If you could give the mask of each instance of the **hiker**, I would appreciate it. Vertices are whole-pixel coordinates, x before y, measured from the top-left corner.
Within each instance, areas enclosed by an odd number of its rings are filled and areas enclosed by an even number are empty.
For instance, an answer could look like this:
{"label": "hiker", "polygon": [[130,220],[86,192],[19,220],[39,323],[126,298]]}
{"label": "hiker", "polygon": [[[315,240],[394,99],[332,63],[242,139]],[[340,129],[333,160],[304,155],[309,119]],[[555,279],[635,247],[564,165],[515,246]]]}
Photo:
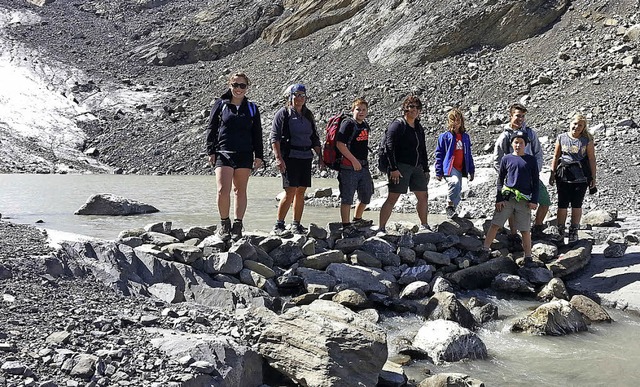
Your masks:
{"label": "hiker", "polygon": [[[346,118],[341,122],[339,130],[336,136],[336,147],[342,156],[338,177],[341,204],[340,211],[343,237],[351,237],[356,235],[358,227],[367,227],[372,225],[371,221],[362,219],[363,214],[373,195],[373,181],[368,166],[368,154],[369,150],[368,143],[370,127],[365,120],[368,113],[368,102],[363,98],[356,98],[352,104],[352,118]],[[358,203],[355,208],[354,218],[350,221],[350,210],[354,200],[354,195],[357,191]]]}
{"label": "hiker", "polygon": [[[263,142],[260,115],[257,106],[246,97],[251,82],[245,73],[239,72],[230,76],[228,83],[229,88],[221,97],[217,99],[212,107],[207,128],[207,138],[206,142],[209,162],[214,169],[216,177],[217,193],[217,204],[221,224],[217,234],[224,242],[230,239],[237,240],[242,237],[243,221],[247,206],[247,189],[249,177],[253,169],[259,169],[263,163]],[[234,220],[232,225],[229,217],[231,200],[231,190],[232,186],[234,191]]]}
{"label": "hiker", "polygon": [[311,168],[313,157],[312,149],[318,157],[318,164],[320,169],[324,169],[321,152],[321,145],[313,115],[306,105],[307,94],[305,85],[297,83],[290,86],[285,90],[286,106],[277,111],[274,117],[270,139],[276,164],[282,176],[285,195],[278,205],[277,218],[272,233],[276,235],[282,235],[286,231],[285,218],[290,207],[293,202],[293,221],[290,228],[293,233],[300,234],[305,234],[308,230],[300,224],[304,208],[304,200],[306,189],[311,186]]}
{"label": "hiker", "polygon": [[596,165],[594,139],[587,129],[587,121],[585,116],[579,114],[574,116],[570,123],[568,132],[559,134],[556,141],[554,153],[551,163],[552,173],[549,180],[550,185],[556,184],[558,197],[557,221],[559,233],[563,238],[565,234],[565,224],[567,217],[569,204],[571,207],[571,222],[568,234],[568,242],[575,242],[578,238],[578,232],[582,214],[582,204],[588,187],[591,193],[595,193],[596,187]]}
{"label": "hiker", "polygon": [[422,104],[418,96],[410,95],[403,100],[402,107],[403,117],[395,120],[390,124],[385,134],[384,146],[388,164],[388,195],[380,210],[379,219],[379,232],[382,234],[386,232],[386,224],[400,195],[407,193],[407,189],[414,193],[417,199],[417,211],[420,222],[420,230],[431,230],[427,220],[428,212],[428,193],[427,189],[429,177],[427,152],[426,151],[424,130],[420,123],[419,116],[422,109]]}
{"label": "hiker", "polygon": [[[543,151],[537,133],[531,128],[526,125],[525,118],[527,111],[526,107],[518,102],[509,107],[510,122],[504,125],[504,130],[500,135],[496,141],[493,154],[494,168],[498,171],[503,156],[513,152],[509,138],[517,130],[522,130],[528,135],[528,143],[525,150],[526,153],[534,156],[537,162],[539,173],[542,169],[543,161]],[[539,205],[536,213],[532,230],[533,237],[544,237],[544,229],[543,222],[551,204],[548,192],[544,183],[540,182],[539,187]],[[519,244],[519,237],[510,218],[509,222],[510,232],[509,239],[512,244]]]}
{"label": "hiker", "polygon": [[525,148],[530,143],[526,131],[518,130],[511,134],[509,140],[513,149],[513,153],[502,156],[497,182],[497,189],[495,211],[481,251],[486,259],[491,251],[491,245],[499,230],[508,218],[513,218],[513,227],[522,233],[522,247],[524,251],[524,265],[531,265],[533,261],[531,255],[531,210],[537,209],[539,192],[539,169],[535,157],[525,153]]}
{"label": "hiker", "polygon": [[471,148],[470,136],[466,132],[463,115],[460,109],[454,108],[447,113],[447,131],[439,135],[435,152],[435,168],[436,178],[439,182],[444,178],[448,185],[448,203],[445,210],[448,217],[451,218],[455,216],[457,207],[461,200],[462,177],[467,177],[469,181],[473,181],[474,177],[475,169]]}

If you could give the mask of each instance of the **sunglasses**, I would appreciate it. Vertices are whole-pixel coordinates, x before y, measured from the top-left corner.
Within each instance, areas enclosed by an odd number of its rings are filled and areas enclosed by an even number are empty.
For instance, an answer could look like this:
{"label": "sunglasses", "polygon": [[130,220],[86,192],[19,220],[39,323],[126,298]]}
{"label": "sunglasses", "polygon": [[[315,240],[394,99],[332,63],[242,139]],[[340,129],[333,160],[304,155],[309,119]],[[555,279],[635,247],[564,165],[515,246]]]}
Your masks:
{"label": "sunglasses", "polygon": [[233,83],[230,85],[234,88],[246,89],[248,85],[245,83]]}
{"label": "sunglasses", "polygon": [[306,98],[307,94],[306,96],[306,93],[294,93],[294,97],[297,97]]}

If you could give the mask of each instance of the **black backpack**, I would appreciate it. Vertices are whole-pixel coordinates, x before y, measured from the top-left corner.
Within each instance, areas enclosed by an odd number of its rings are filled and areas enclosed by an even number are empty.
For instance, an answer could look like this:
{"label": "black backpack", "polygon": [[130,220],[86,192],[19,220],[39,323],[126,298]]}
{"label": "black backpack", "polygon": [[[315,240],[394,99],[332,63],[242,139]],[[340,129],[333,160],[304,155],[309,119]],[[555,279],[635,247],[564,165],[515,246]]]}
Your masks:
{"label": "black backpack", "polygon": [[[388,126],[380,140],[378,147],[378,160],[377,167],[380,172],[387,174],[389,173],[389,157],[387,153],[386,144],[386,139],[388,130]],[[407,128],[406,127],[406,123],[404,119],[400,119],[403,123],[403,129]]]}

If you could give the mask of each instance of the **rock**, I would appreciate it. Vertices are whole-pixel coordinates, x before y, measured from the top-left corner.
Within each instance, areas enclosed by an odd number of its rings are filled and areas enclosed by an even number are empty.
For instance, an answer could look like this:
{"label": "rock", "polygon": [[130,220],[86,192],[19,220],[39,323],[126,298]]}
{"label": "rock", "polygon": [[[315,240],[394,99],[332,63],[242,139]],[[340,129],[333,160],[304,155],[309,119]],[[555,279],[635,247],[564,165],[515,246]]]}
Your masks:
{"label": "rock", "polygon": [[489,287],[494,278],[500,273],[511,274],[515,274],[519,268],[511,259],[504,257],[498,257],[477,265],[462,269],[447,275],[444,277],[457,285],[465,289],[469,290]]}
{"label": "rock", "polygon": [[449,292],[453,293],[454,291],[452,284],[449,281],[442,277],[436,277],[433,281],[432,285],[432,289],[434,293],[443,292]]}
{"label": "rock", "polygon": [[237,274],[242,270],[244,266],[242,258],[240,255],[232,252],[223,252],[221,253],[214,253],[200,260],[194,264],[194,267],[198,268],[209,274],[221,273],[224,274]]}
{"label": "rock", "polygon": [[591,258],[592,242],[587,240],[579,240],[570,250],[563,253],[557,258],[548,264],[547,266],[554,274],[554,276],[561,278],[578,271],[586,266],[589,262]]}
{"label": "rock", "polygon": [[164,245],[160,250],[167,253],[174,261],[183,263],[188,264],[192,264],[197,260],[203,257],[203,253],[201,249],[195,246],[188,245],[183,243],[171,243],[173,244]]}
{"label": "rock", "polygon": [[177,303],[185,301],[183,293],[179,291],[177,287],[173,285],[164,283],[157,283],[148,287],[149,293],[159,299],[167,303]]}
{"label": "rock", "polygon": [[401,365],[393,362],[387,359],[379,376],[379,380],[377,386],[382,387],[386,386],[389,387],[395,387],[393,386],[401,387],[406,385],[408,380]]}
{"label": "rock", "polygon": [[[303,284],[307,292],[315,294],[324,293],[331,291],[339,281],[332,275],[323,271],[306,268],[298,268],[297,273],[303,280]],[[357,285],[353,286],[357,288]]]}
{"label": "rock", "polygon": [[380,268],[383,266],[380,260],[368,253],[361,250],[354,250],[349,256],[349,260],[351,264],[360,266]]}
{"label": "rock", "polygon": [[545,267],[523,267],[518,270],[518,275],[524,279],[532,284],[536,285],[545,284],[549,282],[553,277],[553,272]]}
{"label": "rock", "polygon": [[301,267],[306,267],[315,269],[319,270],[323,270],[327,268],[331,263],[346,263],[345,256],[343,252],[338,250],[333,250],[325,252],[308,256],[300,259],[299,263]]}
{"label": "rock", "polygon": [[456,217],[451,219],[446,219],[441,223],[437,226],[436,231],[448,235],[456,235],[461,236],[465,234],[474,227],[473,223],[470,220],[459,217]]}
{"label": "rock", "polygon": [[353,289],[349,289],[343,290],[337,293],[332,297],[332,301],[336,303],[344,306],[351,309],[363,309],[369,306],[369,302],[366,295],[362,290],[357,288]]}
{"label": "rock", "polygon": [[272,319],[260,336],[257,347],[261,355],[265,358],[269,365],[290,378],[295,382],[311,386],[343,385],[347,386],[364,385],[375,386],[378,382],[378,376],[387,359],[387,349],[386,336],[383,330],[346,308],[329,301],[317,300],[307,306],[295,307]]}
{"label": "rock", "polygon": [[95,194],[90,197],[84,205],[75,212],[76,215],[99,215],[120,216],[142,214],[160,212],[157,208],[147,204],[112,194]]}
{"label": "rock", "polygon": [[398,282],[401,284],[407,284],[411,283],[415,281],[420,281],[429,282],[432,278],[435,271],[434,267],[430,265],[420,265],[418,266],[409,267],[402,271],[400,278]]}
{"label": "rock", "polygon": [[47,337],[45,341],[50,344],[58,345],[62,345],[67,343],[69,340],[71,336],[71,332],[65,331],[59,331],[51,334]]}
{"label": "rock", "polygon": [[83,379],[88,380],[92,377],[95,371],[95,367],[98,357],[92,355],[86,354],[79,354],[72,359],[74,364],[70,372],[70,376],[75,376]]}
{"label": "rock", "polygon": [[420,382],[417,387],[485,387],[485,384],[481,381],[464,374],[458,373],[440,373],[428,377]]}
{"label": "rock", "polygon": [[586,225],[606,227],[607,226],[612,226],[617,218],[617,214],[609,211],[603,210],[595,210],[587,213],[583,216],[581,220],[581,224]]}
{"label": "rock", "polygon": [[434,321],[427,321],[419,330],[411,343],[414,347],[425,352],[431,359],[434,363],[439,364],[446,361],[451,362],[459,361],[465,359],[483,359],[487,357],[487,350],[485,345],[479,337],[474,333],[455,322],[446,320],[436,320]]}
{"label": "rock", "polygon": [[556,245],[551,243],[543,242],[539,242],[532,245],[532,257],[533,257],[545,263],[549,262],[556,257],[558,253],[558,249]]}
{"label": "rock", "polygon": [[511,330],[515,332],[526,332],[532,334],[558,336],[588,330],[587,325],[580,312],[576,309],[566,300],[554,300],[542,305],[537,308],[527,316],[518,320],[512,325]]}
{"label": "rock", "polygon": [[402,291],[399,298],[410,299],[420,299],[426,297],[430,291],[430,287],[428,282],[420,281],[416,281],[407,285]]}
{"label": "rock", "polygon": [[467,307],[473,316],[477,324],[482,324],[489,321],[497,320],[499,316],[498,313],[498,307],[491,303],[481,301],[475,297],[471,297],[469,301]]}
{"label": "rock", "polygon": [[257,273],[264,277],[268,279],[275,277],[276,275],[275,271],[267,266],[258,262],[250,260],[244,260],[243,264],[245,268]]}
{"label": "rock", "polygon": [[604,257],[609,258],[619,258],[623,257],[628,246],[627,242],[623,240],[623,241],[619,242],[607,240],[608,245],[603,252]]}
{"label": "rock", "polygon": [[372,292],[385,294],[389,294],[389,285],[396,282],[395,278],[386,272],[376,268],[368,268],[338,263],[332,263],[327,267],[326,272],[335,278],[338,283],[342,283],[349,287],[359,288],[367,293]]}
{"label": "rock", "polygon": [[569,296],[567,290],[563,281],[559,278],[552,278],[540,291],[537,295],[537,299],[544,301],[550,301],[555,298],[569,301]]}
{"label": "rock", "polygon": [[46,5],[54,2],[56,0],[27,0],[27,2],[33,4],[37,6],[42,7]]}
{"label": "rock", "polygon": [[521,293],[533,293],[534,289],[532,285],[527,280],[523,279],[517,275],[511,274],[499,273],[494,279],[491,284],[491,287],[496,290],[512,292]]}
{"label": "rock", "polygon": [[13,361],[4,361],[0,367],[0,371],[1,370],[5,373],[11,375],[23,375],[27,371],[28,367],[24,364],[19,361],[11,360]]}
{"label": "rock", "polygon": [[[176,238],[166,234],[157,232],[149,231],[141,235],[141,240],[142,238],[143,243],[158,246],[163,246],[171,244],[178,244],[179,240]],[[185,249],[191,249],[191,247],[185,247]]]}
{"label": "rock", "polygon": [[439,320],[439,319],[458,322],[463,327],[469,329],[475,329],[476,327],[475,319],[469,311],[457,298],[454,293],[442,292],[440,293],[435,293],[426,304],[424,310],[424,316],[432,320]]}
{"label": "rock", "polygon": [[585,296],[581,295],[576,295],[571,298],[570,303],[575,309],[579,311],[582,315],[589,323],[594,322],[606,322],[611,323],[613,320],[604,308],[591,299]]}
{"label": "rock", "polygon": [[431,264],[443,266],[447,266],[447,265],[451,264],[451,258],[448,256],[444,254],[438,252],[432,251],[425,251],[423,254],[423,258],[427,262]]}
{"label": "rock", "polygon": [[281,267],[288,267],[297,262],[300,258],[304,257],[301,247],[288,240],[287,242],[280,245],[269,252],[269,256],[273,259],[274,265]]}
{"label": "rock", "polygon": [[187,356],[195,360],[194,364],[207,365],[201,369],[213,375],[212,367],[217,374],[218,380],[216,384],[228,386],[253,385],[257,386],[262,383],[262,357],[252,349],[239,343],[231,337],[218,334],[197,334],[171,331],[166,329],[149,328],[145,329],[155,336],[150,342],[153,346],[173,358],[181,358]]}

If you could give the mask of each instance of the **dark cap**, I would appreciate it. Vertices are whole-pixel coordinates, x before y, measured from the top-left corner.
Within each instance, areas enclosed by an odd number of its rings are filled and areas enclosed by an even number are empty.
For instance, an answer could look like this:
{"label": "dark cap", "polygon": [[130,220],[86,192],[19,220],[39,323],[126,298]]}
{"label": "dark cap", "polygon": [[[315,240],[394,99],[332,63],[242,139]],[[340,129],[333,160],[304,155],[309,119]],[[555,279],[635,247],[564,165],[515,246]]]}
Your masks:
{"label": "dark cap", "polygon": [[529,139],[527,134],[526,132],[521,130],[516,130],[518,131],[514,131],[510,136],[510,142],[512,142],[515,140],[513,139],[520,138],[524,140],[525,145],[529,143]]}

